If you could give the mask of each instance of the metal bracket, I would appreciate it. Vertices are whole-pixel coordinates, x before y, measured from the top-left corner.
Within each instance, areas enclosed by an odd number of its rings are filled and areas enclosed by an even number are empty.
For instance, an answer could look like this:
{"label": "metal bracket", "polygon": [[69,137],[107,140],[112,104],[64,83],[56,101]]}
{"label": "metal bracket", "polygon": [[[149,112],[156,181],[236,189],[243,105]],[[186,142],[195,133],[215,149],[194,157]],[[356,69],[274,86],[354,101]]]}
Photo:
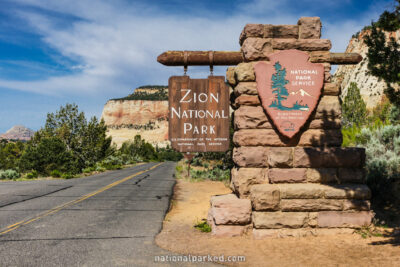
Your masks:
{"label": "metal bracket", "polygon": [[184,59],[183,58],[184,62],[184,76],[187,76],[188,62],[188,51],[184,51],[183,53]]}
{"label": "metal bracket", "polygon": [[209,55],[210,71],[210,76],[213,76],[213,72],[214,58],[214,51],[209,51]]}

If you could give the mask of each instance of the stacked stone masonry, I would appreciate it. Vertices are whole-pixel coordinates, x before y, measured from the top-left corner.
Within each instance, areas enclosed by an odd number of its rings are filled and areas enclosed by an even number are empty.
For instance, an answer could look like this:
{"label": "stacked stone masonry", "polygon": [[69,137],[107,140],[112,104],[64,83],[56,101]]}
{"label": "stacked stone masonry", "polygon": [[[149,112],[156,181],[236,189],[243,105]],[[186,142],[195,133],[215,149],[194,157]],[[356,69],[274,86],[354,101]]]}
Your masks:
{"label": "stacked stone masonry", "polygon": [[[208,221],[212,225],[214,234],[228,236],[243,234],[247,229],[252,228],[254,238],[350,233],[355,229],[371,223],[372,215],[370,208],[370,190],[365,184],[365,175],[363,170],[365,158],[365,150],[361,148],[342,148],[340,87],[331,82],[329,58],[330,40],[321,39],[321,23],[318,17],[306,17],[299,20],[297,25],[277,25],[247,24],[240,35],[241,50],[247,62],[227,69],[226,78],[233,91],[233,100],[231,104],[234,110],[233,119],[234,131],[233,140],[235,147],[233,151],[233,160],[236,166],[231,172],[231,188],[235,194],[225,195],[212,198]],[[325,73],[323,90],[317,106],[307,122],[297,135],[290,139],[283,136],[278,132],[261,105],[255,80],[254,64],[260,61],[268,61],[271,53],[287,49],[295,49],[306,51],[310,56],[310,62],[323,64]],[[221,200],[233,202],[228,205],[221,205]],[[240,207],[236,210],[227,206]]]}

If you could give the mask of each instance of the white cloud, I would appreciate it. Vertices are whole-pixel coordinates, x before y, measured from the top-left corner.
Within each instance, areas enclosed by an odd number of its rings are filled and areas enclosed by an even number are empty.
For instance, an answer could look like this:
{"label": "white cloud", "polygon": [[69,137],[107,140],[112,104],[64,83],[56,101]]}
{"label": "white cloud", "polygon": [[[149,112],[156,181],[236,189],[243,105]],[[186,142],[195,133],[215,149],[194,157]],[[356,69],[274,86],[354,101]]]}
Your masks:
{"label": "white cloud", "polygon": [[[0,80],[0,87],[30,91],[38,93],[60,95],[104,94],[112,89],[114,93],[127,92],[134,86],[146,83],[166,84],[169,76],[183,73],[181,68],[169,68],[156,63],[156,57],[165,50],[239,50],[238,37],[244,25],[249,22],[258,23],[284,24],[296,23],[298,18],[281,7],[288,4],[286,0],[280,2],[268,0],[258,0],[242,6],[243,14],[237,13],[223,17],[175,16],[148,5],[131,4],[125,1],[94,1],[84,0],[71,2],[67,0],[17,0],[20,4],[33,6],[46,12],[42,12],[35,9],[20,9],[17,14],[24,19],[32,30],[41,35],[44,42],[64,56],[80,62],[72,69],[79,69],[79,72],[64,76],[50,77],[43,80],[29,82]],[[332,39],[335,51],[340,52],[344,50],[351,35],[365,25],[365,21],[353,20],[329,22],[324,21],[325,36]],[[190,68],[189,71],[198,75],[207,75],[207,70]],[[66,26],[62,16],[74,16]],[[262,13],[272,14],[259,19]],[[223,69],[219,68],[219,74],[224,75]]]}

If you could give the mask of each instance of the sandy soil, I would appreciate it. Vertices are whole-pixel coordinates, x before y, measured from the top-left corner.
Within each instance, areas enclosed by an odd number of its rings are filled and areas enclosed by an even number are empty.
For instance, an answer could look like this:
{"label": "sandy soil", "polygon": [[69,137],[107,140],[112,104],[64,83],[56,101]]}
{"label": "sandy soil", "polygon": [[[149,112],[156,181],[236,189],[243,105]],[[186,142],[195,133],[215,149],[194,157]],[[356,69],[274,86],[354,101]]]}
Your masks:
{"label": "sandy soil", "polygon": [[[293,237],[281,238],[274,238],[262,240],[254,240],[251,235],[231,238],[218,238],[208,233],[203,233],[194,228],[194,224],[207,216],[210,196],[229,193],[230,191],[223,183],[207,181],[197,182],[190,182],[183,180],[178,180],[170,211],[165,218],[162,232],[156,238],[156,242],[160,247],[176,253],[195,255],[234,256],[242,255],[246,256],[246,262],[237,264],[243,266],[344,266],[352,265],[367,266],[400,266],[400,236],[362,238],[359,234],[345,235],[297,238]],[[231,263],[227,265],[236,265]]]}

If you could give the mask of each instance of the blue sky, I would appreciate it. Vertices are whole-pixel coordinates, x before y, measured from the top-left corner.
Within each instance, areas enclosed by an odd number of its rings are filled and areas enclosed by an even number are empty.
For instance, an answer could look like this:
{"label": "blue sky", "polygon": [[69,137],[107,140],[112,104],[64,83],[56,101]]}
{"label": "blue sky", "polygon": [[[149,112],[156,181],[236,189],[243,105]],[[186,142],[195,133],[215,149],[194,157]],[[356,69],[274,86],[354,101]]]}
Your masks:
{"label": "blue sky", "polygon": [[[0,133],[19,123],[35,130],[43,126],[48,112],[54,112],[62,105],[75,102],[89,116],[100,116],[104,104],[109,99],[128,95],[136,87],[147,84],[167,84],[169,75],[182,75],[182,68],[163,66],[156,62],[156,57],[165,50],[239,50],[238,38],[245,23],[296,24],[300,16],[320,16],[323,24],[323,38],[328,38],[332,40],[334,52],[344,52],[351,35],[378,18],[382,11],[392,7],[394,1],[356,1],[346,0],[328,1],[306,0],[289,1],[263,0],[211,0],[203,1],[165,0],[139,1],[117,0],[0,0]],[[205,77],[208,73],[208,67],[189,67],[189,74],[193,77]],[[216,74],[224,75],[226,67],[220,67],[215,70]]]}

